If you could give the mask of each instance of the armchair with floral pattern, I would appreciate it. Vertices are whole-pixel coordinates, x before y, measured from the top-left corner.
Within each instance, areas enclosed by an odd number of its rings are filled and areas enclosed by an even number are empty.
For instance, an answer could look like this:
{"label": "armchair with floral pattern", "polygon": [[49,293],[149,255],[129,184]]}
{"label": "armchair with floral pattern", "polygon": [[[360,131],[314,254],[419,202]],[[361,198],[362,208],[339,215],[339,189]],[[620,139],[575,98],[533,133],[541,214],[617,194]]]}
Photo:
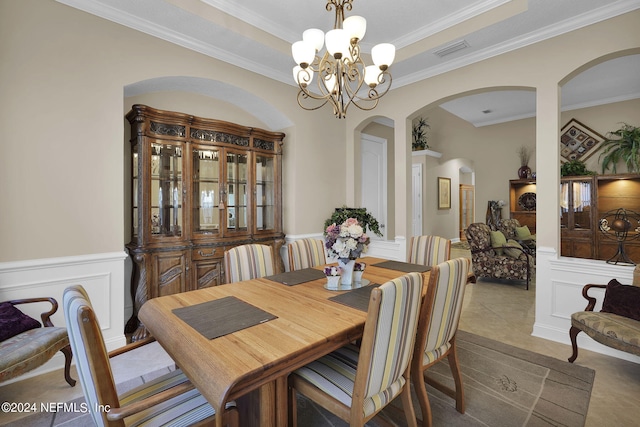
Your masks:
{"label": "armchair with floral pattern", "polygon": [[526,281],[526,289],[529,289],[529,284],[534,268],[534,259],[522,249],[515,249],[521,252],[517,257],[506,255],[499,255],[491,245],[490,230],[489,226],[483,223],[473,223],[466,229],[465,234],[470,247],[473,267],[476,277],[484,277],[498,279]]}

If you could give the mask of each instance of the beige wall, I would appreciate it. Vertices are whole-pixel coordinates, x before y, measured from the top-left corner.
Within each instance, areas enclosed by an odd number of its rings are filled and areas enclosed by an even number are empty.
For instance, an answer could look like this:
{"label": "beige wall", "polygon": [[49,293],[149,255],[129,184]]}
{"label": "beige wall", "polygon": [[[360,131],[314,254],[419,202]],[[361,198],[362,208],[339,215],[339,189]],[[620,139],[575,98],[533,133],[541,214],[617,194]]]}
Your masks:
{"label": "beige wall", "polygon": [[[329,114],[304,112],[295,104],[293,88],[48,0],[27,0],[19,2],[0,1],[0,23],[7,36],[0,39],[3,62],[1,80],[3,97],[0,122],[5,129],[15,129],[19,139],[5,139],[1,182],[16,184],[0,186],[0,198],[12,208],[6,210],[0,228],[3,238],[0,259],[4,261],[31,259],[121,250],[124,242],[123,151],[124,125],[123,88],[129,84],[164,76],[190,76],[222,81],[257,95],[290,119],[294,126],[286,130],[284,165],[285,228],[288,234],[316,233],[333,207],[356,202],[355,179],[357,168],[346,167],[356,163],[352,129],[360,126],[370,114],[353,109],[346,121],[337,121]],[[408,149],[410,128],[407,118],[422,109],[463,93],[498,87],[549,88],[586,63],[620,49],[637,47],[637,35],[628,30],[640,15],[636,12],[581,30],[389,92],[375,112],[395,120],[394,140],[406,140],[406,146],[394,143],[395,181],[388,189],[394,206],[407,206],[411,162]],[[446,151],[444,159],[472,158],[476,174],[478,213],[487,200],[505,197],[506,181],[514,176],[518,167],[513,138],[531,145],[538,137],[538,151],[544,143],[534,127],[556,136],[556,121],[533,124],[533,119],[476,129],[457,122],[441,111],[429,113],[434,132],[433,149]],[[239,109],[220,104],[206,111],[233,120],[253,120]],[[395,216],[395,234],[407,236],[410,208]],[[496,152],[504,155],[497,163],[506,165],[511,151],[513,167],[495,168]],[[190,102],[168,101],[180,110]],[[600,123],[586,116],[584,121],[597,129]],[[589,44],[589,51],[572,48],[579,44]],[[557,153],[544,160],[556,164]]]}
{"label": "beige wall", "polygon": [[[325,219],[334,207],[342,205],[345,199],[344,174],[344,122],[335,120],[331,114],[315,114],[300,109],[295,101],[296,92],[293,88],[76,10],[50,0],[27,0],[18,2],[2,0],[0,4],[0,26],[3,30],[0,45],[3,66],[0,70],[0,125],[16,136],[3,139],[0,198],[9,209],[4,209],[1,231],[0,261],[11,261],[121,251],[124,245],[124,196],[123,141],[125,133],[123,116],[128,108],[123,106],[123,92],[126,85],[153,78],[168,76],[189,76],[221,81],[249,92],[266,101],[296,124],[295,129],[271,129],[286,131],[284,162],[284,197],[286,204],[284,217],[286,233],[297,234],[319,232]],[[247,116],[235,108],[219,115],[231,118]],[[166,103],[183,109],[184,103]],[[222,103],[215,111],[227,107]]]}
{"label": "beige wall", "polygon": [[[509,180],[518,178],[517,173],[520,163],[517,151],[520,146],[527,146],[534,150],[530,162],[533,173],[548,173],[560,168],[549,164],[543,159],[536,159],[535,147],[536,139],[535,128],[537,119],[531,118],[477,128],[465,121],[439,107],[435,107],[426,111],[431,128],[429,132],[430,149],[442,153],[442,158],[438,159],[427,156],[414,157],[413,163],[423,163],[425,184],[423,196],[424,206],[424,233],[431,232],[451,238],[456,237],[459,216],[455,182],[459,178],[459,172],[451,162],[452,159],[464,160],[476,174],[476,221],[484,222],[488,200],[503,200],[508,203],[503,210],[503,218],[509,217]],[[620,122],[637,123],[640,109],[640,99],[562,112],[560,122],[562,126],[573,118],[605,136],[607,132],[618,128]],[[437,196],[436,180],[439,173],[452,179],[452,209],[445,211],[434,210]],[[585,161],[589,169],[601,173],[598,151]],[[626,172],[626,166],[619,167],[618,172]]]}

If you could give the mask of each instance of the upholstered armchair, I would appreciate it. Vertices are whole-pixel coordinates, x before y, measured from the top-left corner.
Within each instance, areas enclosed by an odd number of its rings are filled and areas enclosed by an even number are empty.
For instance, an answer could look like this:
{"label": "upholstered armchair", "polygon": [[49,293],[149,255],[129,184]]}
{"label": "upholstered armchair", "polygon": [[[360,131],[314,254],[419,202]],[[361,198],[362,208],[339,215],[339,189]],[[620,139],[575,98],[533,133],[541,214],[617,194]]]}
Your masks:
{"label": "upholstered armchair", "polygon": [[525,281],[527,291],[529,288],[529,283],[534,267],[533,257],[529,255],[521,248],[510,248],[511,256],[505,253],[499,254],[497,250],[492,247],[491,240],[491,230],[485,223],[474,223],[469,225],[465,233],[471,251],[473,270],[476,277],[484,277],[498,279]]}
{"label": "upholstered armchair", "polygon": [[[51,359],[59,351],[65,355],[64,377],[69,385],[74,386],[76,382],[70,375],[72,353],[66,328],[54,326],[50,318],[58,310],[58,302],[53,298],[47,297],[7,301],[0,303],[0,382],[12,379],[41,366]],[[15,305],[38,303],[42,302],[48,303],[52,306],[50,310],[41,314],[42,325],[37,321],[19,310]]]}
{"label": "upholstered armchair", "polygon": [[[571,317],[571,327],[569,333],[572,345],[572,354],[567,361],[573,363],[578,355],[577,337],[579,333],[583,332],[594,340],[609,347],[632,354],[640,356],[640,283],[637,279],[637,274],[640,270],[637,266],[634,272],[634,285],[623,285],[613,278],[607,285],[601,284],[588,284],[583,287],[582,296],[589,302],[583,311],[573,313]],[[598,300],[595,296],[590,294],[591,289],[605,289],[601,311],[594,311]]]}

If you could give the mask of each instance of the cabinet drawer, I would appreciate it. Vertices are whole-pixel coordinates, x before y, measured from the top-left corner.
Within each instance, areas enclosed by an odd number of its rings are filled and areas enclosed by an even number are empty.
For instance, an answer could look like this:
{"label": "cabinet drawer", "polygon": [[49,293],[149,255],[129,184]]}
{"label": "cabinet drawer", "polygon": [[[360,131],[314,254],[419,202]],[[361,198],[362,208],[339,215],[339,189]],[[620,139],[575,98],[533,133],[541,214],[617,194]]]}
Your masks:
{"label": "cabinet drawer", "polygon": [[205,247],[193,249],[192,254],[192,260],[203,260],[215,258],[222,258],[224,254],[224,249],[221,247]]}

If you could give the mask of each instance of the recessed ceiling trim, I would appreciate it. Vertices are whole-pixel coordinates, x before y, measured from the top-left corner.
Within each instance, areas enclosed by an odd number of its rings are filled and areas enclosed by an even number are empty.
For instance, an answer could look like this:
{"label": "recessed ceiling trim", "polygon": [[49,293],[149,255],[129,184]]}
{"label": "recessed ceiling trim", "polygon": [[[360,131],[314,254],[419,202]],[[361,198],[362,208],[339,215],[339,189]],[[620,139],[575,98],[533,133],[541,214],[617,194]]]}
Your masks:
{"label": "recessed ceiling trim", "polygon": [[219,0],[199,0],[202,2],[249,24],[257,28],[259,28],[277,37],[290,43],[297,41],[301,36],[293,31],[290,31],[282,25],[258,15],[254,12],[241,5],[239,1]]}
{"label": "recessed ceiling trim", "polygon": [[431,23],[418,30],[392,41],[398,50],[402,48],[424,39],[475,17],[510,2],[512,0],[489,0],[465,8],[458,13],[452,14],[442,19],[435,23]]}
{"label": "recessed ceiling trim", "polygon": [[86,0],[55,0],[58,2],[67,5],[127,27],[161,39],[222,61],[287,84],[292,85],[291,78],[280,71],[238,55],[191,37],[187,37],[180,33],[130,14],[100,3],[87,2]]}
{"label": "recessed ceiling trim", "polygon": [[394,89],[451,71],[493,57],[548,39],[579,29],[592,24],[624,14],[640,8],[639,0],[627,0],[613,5],[604,6],[594,11],[573,17],[557,24],[552,25],[491,47],[471,53],[462,57],[453,59],[443,64],[417,71],[408,75],[394,79]]}

